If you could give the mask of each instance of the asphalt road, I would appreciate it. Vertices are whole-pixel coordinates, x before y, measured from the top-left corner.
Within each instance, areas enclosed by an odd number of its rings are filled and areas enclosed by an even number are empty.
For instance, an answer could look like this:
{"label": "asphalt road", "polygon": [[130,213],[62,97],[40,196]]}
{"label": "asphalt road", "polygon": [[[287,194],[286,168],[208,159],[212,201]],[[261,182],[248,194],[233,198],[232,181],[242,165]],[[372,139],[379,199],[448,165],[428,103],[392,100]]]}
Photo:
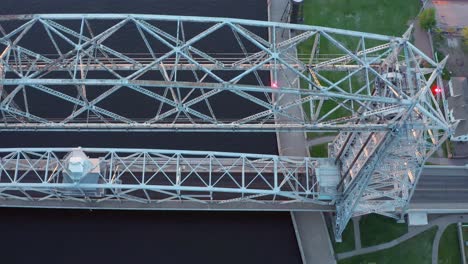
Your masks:
{"label": "asphalt road", "polygon": [[426,203],[430,202],[437,203],[467,203],[468,208],[468,168],[463,167],[459,167],[455,169],[442,166],[430,166],[424,169],[411,202],[412,203]]}

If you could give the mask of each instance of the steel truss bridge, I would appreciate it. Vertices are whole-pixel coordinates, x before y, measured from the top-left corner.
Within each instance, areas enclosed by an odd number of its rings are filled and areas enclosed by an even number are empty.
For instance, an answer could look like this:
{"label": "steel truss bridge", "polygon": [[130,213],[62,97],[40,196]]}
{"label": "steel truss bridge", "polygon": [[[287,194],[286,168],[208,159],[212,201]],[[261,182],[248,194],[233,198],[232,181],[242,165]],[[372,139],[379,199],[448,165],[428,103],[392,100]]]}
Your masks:
{"label": "steel truss bridge", "polygon": [[110,131],[153,132],[170,131],[189,132],[336,132],[336,138],[329,146],[328,158],[289,157],[235,153],[141,149],[52,148],[36,149],[0,149],[0,204],[6,206],[76,208],[292,210],[336,210],[335,234],[338,241],[351,216],[373,213],[399,218],[403,216],[414,191],[425,160],[448,138],[455,124],[447,116],[444,93],[433,93],[431,86],[443,89],[441,74],[446,60],[435,62],[409,42],[411,29],[401,37],[397,37],[312,26],[223,18],[120,14],[46,14],[0,16],[0,131]]}

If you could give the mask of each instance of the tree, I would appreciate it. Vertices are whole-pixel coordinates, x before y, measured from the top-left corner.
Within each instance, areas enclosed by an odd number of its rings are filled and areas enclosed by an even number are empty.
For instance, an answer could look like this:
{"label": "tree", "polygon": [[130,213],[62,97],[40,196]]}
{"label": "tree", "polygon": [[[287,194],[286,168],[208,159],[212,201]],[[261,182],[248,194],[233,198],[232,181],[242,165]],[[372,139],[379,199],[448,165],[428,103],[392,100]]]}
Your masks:
{"label": "tree", "polygon": [[464,27],[462,31],[462,35],[464,47],[467,49],[468,49],[468,26],[466,27]]}
{"label": "tree", "polygon": [[423,29],[428,30],[429,30],[436,26],[435,9],[433,8],[428,8],[421,12],[421,13],[419,16],[419,21],[420,25]]}

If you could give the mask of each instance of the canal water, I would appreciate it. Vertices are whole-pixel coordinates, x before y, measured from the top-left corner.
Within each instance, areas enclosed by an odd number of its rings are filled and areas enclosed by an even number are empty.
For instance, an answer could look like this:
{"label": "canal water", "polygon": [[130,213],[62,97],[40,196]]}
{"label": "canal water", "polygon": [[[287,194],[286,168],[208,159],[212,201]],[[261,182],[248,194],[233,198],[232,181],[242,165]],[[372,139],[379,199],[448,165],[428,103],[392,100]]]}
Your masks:
{"label": "canal water", "polygon": [[[28,209],[0,209],[0,224],[3,238],[0,242],[0,263],[67,263],[272,263],[300,263],[300,257],[289,213],[255,212],[236,212],[98,211]],[[276,136],[272,133],[255,134],[239,133],[106,133],[1,133],[0,138],[0,147],[71,147],[76,146],[149,148],[207,150],[277,154]],[[1,0],[0,14],[51,13],[138,13],[228,17],[267,20],[266,0],[66,0]],[[228,47],[228,43],[211,43]],[[236,107],[232,107],[232,112],[236,112]]]}

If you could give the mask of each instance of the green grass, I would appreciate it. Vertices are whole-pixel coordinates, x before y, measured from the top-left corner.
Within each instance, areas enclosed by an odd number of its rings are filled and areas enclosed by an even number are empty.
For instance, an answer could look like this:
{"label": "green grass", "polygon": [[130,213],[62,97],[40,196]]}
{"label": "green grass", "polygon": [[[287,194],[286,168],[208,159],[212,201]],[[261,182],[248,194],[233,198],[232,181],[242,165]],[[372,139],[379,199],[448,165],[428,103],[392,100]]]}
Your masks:
{"label": "green grass", "polygon": [[[381,0],[377,1],[361,0],[304,0],[304,24],[347,29],[387,35],[401,36],[408,27],[407,22],[417,16],[420,6],[419,0]],[[310,53],[313,41],[311,39],[306,45],[301,46],[301,50],[305,53]],[[330,45],[324,46],[321,41],[320,49],[320,53],[326,53],[333,50]],[[345,43],[349,45],[354,43]]]}
{"label": "green grass", "polygon": [[431,260],[432,243],[437,230],[437,228],[435,227],[396,246],[388,249],[354,257],[345,259],[339,261],[338,264],[368,264],[372,263],[379,264],[430,264]]}
{"label": "green grass", "polygon": [[454,264],[461,263],[461,255],[459,246],[458,241],[457,228],[456,224],[452,224],[447,227],[442,236],[440,240],[438,256],[438,264]]}
{"label": "green grass", "polygon": [[[454,146],[450,140],[448,140],[442,144],[441,147],[441,148],[443,152],[443,157],[446,158],[450,158],[449,155],[449,151],[452,156],[454,152]],[[434,156],[437,157],[438,157],[437,153],[434,153]]]}
{"label": "green grass", "polygon": [[[336,253],[341,253],[351,251],[355,249],[354,230],[353,224],[351,220],[346,227],[342,235],[342,242],[338,243],[333,240],[332,241],[333,246],[335,254]],[[331,230],[328,231],[332,232]]]}
{"label": "green grass", "polygon": [[[462,232],[464,244],[468,239],[468,228],[466,227],[462,227]],[[466,246],[466,243],[464,247],[465,252],[465,256],[468,256],[468,246]],[[463,223],[463,225],[465,225],[468,223]]]}
{"label": "green grass", "polygon": [[[414,18],[417,14],[420,7],[419,0],[381,0],[377,1],[361,0],[305,0],[304,5],[304,24],[346,29],[388,35],[400,36],[405,32],[408,27],[408,21]],[[343,54],[343,52],[330,43],[325,37],[321,37],[319,54]],[[333,37],[340,41],[349,49],[355,50],[359,42],[359,38],[337,36],[332,34]],[[358,72],[351,80],[352,89],[355,91],[366,83],[362,72]],[[314,42],[314,38],[312,38],[298,46],[298,50],[299,54],[310,54]],[[339,81],[347,73],[341,72],[320,72],[321,75],[333,82]],[[320,116],[322,116],[335,107],[337,103],[329,100],[324,103]],[[348,115],[348,111],[342,108],[328,116],[328,120],[342,117]],[[381,42],[375,41],[366,41],[366,47],[381,44]],[[344,89],[348,89],[350,83],[343,83],[339,86]],[[308,138],[314,138],[319,137],[312,133],[308,133]],[[309,115],[308,105],[304,105],[305,112]],[[302,81],[301,87],[307,87],[303,79]],[[326,86],[327,85],[322,79],[321,83]]]}
{"label": "green grass", "polygon": [[311,157],[328,157],[328,143],[324,143],[322,144],[321,144],[310,147],[310,153]]}
{"label": "green grass", "polygon": [[321,137],[331,136],[335,136],[338,134],[335,132],[307,132],[307,138],[309,139],[313,139]]}
{"label": "green grass", "polygon": [[[324,115],[332,110],[335,111],[329,115],[326,120],[334,119],[349,115],[349,111],[343,108],[333,109],[339,104],[334,101],[330,100],[326,100],[323,104],[320,111],[319,117],[323,117]],[[347,81],[343,82],[339,85],[342,89],[351,90],[350,87],[352,87],[352,92],[362,87],[365,83],[362,71],[350,79],[351,80],[351,84]],[[348,74],[344,72],[321,72],[320,74],[325,78],[333,82],[337,82],[343,78]],[[310,107],[308,103],[305,103],[303,106],[306,114],[310,119]],[[301,87],[305,87],[306,83],[304,80],[301,80]],[[329,85],[321,82],[322,85],[327,86]],[[312,136],[311,138],[315,138],[318,136]],[[333,134],[333,131],[328,133]]]}
{"label": "green grass", "polygon": [[449,156],[448,149],[450,153],[452,156],[454,152],[454,144],[449,140],[448,139],[442,147],[444,150],[445,157],[449,158]]}
{"label": "green grass", "polygon": [[[346,29],[387,35],[400,36],[405,32],[408,27],[408,21],[415,18],[418,13],[420,6],[419,0],[381,0],[377,1],[361,0],[304,0],[304,24]],[[327,39],[321,37],[319,54],[333,54],[337,52],[343,53],[331,44]],[[350,49],[356,48],[360,38],[334,36]],[[302,44],[298,47],[299,54],[310,54],[314,40],[313,38]],[[367,47],[380,43],[366,42]]]}
{"label": "green grass", "polygon": [[[431,31],[432,33],[433,44],[436,49],[443,47],[446,41],[442,33],[442,30],[437,28]],[[437,50],[436,52],[438,52]]]}
{"label": "green grass", "polygon": [[333,224],[329,223],[327,223],[327,228],[329,232],[334,250],[335,254],[338,253],[342,253],[350,251],[355,250],[354,229],[354,227],[352,221],[350,221],[343,232],[342,237],[342,242],[335,242],[333,234]]}
{"label": "green grass", "polygon": [[408,232],[407,224],[397,223],[395,219],[390,218],[383,216],[375,214],[366,215],[361,217],[360,223],[361,243],[363,247],[366,247],[388,242],[397,238]]}

